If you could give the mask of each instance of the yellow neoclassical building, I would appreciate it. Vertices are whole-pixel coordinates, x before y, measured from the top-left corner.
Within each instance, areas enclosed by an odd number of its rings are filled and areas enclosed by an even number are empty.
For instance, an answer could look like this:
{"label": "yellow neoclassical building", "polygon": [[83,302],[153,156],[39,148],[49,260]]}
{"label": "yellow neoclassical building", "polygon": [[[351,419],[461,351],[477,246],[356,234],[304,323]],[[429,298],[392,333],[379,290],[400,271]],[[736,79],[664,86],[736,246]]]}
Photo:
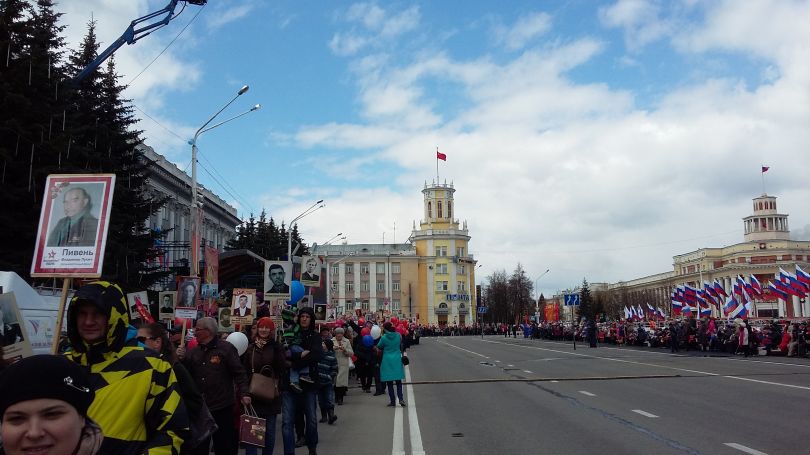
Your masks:
{"label": "yellow neoclassical building", "polygon": [[469,251],[470,238],[466,220],[460,228],[459,220],[455,218],[454,188],[452,184],[435,182],[425,184],[423,191],[423,218],[419,223],[418,230],[415,221],[409,241],[416,248],[416,254],[419,259],[418,266],[419,285],[418,290],[418,310],[421,320],[423,314],[426,323],[440,325],[469,325],[475,321],[475,275],[476,261]]}
{"label": "yellow neoclassical building", "polygon": [[364,314],[395,315],[425,325],[469,325],[475,321],[475,260],[469,250],[470,236],[465,222],[461,225],[455,217],[454,188],[452,183],[440,183],[435,181],[423,187],[423,216],[418,225],[415,220],[407,243],[318,245],[311,252],[324,258],[328,286],[326,299],[334,305],[339,313],[359,310]]}

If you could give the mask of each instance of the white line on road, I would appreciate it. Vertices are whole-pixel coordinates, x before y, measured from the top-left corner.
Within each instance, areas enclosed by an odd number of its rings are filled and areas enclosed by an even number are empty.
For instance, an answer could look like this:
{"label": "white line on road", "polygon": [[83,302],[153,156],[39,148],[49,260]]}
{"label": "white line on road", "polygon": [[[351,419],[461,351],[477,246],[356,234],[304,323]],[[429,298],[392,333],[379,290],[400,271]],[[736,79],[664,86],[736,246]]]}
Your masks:
{"label": "white line on road", "polygon": [[404,425],[402,407],[397,407],[395,411],[392,452],[392,455],[404,455],[406,454],[404,446]]}
{"label": "white line on road", "polygon": [[659,416],[652,414],[642,410],[631,410],[634,412],[649,418],[658,418]]}
{"label": "white line on road", "polygon": [[587,391],[582,390],[578,392],[580,393],[587,396],[593,397],[597,396],[596,395],[592,393]]}
{"label": "white line on road", "polygon": [[422,445],[422,441],[416,408],[415,396],[411,382],[411,376],[409,367],[405,367],[406,382],[409,384],[406,386],[408,405],[408,421],[410,433],[410,443],[411,453],[414,455],[426,455]]}
{"label": "white line on road", "polygon": [[532,374],[532,372],[528,370],[523,370],[523,372],[530,374]]}
{"label": "white line on road", "polygon": [[557,383],[560,381],[556,380],[552,380],[549,382],[553,383]]}
{"label": "white line on road", "polygon": [[458,346],[445,342],[441,342],[441,344],[443,344],[475,355],[484,358],[488,358],[486,359],[490,358],[482,354],[462,348]]}
{"label": "white line on road", "polygon": [[509,364],[506,366],[510,367],[514,367],[514,365],[513,364]]}
{"label": "white line on road", "polygon": [[748,453],[752,455],[768,455],[767,453],[756,450],[737,443],[724,443],[724,445],[728,446],[735,449]]}

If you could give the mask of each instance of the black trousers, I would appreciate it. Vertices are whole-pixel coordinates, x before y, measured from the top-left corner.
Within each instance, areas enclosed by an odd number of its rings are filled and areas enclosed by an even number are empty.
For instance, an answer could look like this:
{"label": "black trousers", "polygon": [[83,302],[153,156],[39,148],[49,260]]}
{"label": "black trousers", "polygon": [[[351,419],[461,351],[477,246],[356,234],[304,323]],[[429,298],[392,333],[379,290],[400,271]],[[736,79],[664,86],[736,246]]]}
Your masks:
{"label": "black trousers", "polygon": [[213,441],[215,455],[237,455],[238,449],[237,432],[235,426],[233,409],[230,406],[216,411],[212,410],[211,413],[218,427],[217,431],[208,439],[192,450],[193,455],[209,455],[211,440]]}

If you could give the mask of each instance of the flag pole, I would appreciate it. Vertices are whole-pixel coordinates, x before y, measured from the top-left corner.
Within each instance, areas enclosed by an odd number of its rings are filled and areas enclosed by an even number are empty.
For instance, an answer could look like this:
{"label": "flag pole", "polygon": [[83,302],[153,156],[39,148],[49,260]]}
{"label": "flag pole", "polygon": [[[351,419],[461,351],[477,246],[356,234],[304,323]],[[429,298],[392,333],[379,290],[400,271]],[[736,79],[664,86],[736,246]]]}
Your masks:
{"label": "flag pole", "polygon": [[438,155],[439,151],[438,150],[438,145],[436,148],[436,166],[437,178],[436,183],[438,186],[439,182],[439,167],[438,162],[439,160]]}

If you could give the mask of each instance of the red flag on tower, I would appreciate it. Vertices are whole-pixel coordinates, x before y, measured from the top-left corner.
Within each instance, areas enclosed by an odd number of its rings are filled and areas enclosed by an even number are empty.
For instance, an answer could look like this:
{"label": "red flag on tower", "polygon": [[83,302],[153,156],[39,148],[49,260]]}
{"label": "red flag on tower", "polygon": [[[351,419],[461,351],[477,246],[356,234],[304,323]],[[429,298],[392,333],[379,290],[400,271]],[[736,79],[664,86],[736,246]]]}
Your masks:
{"label": "red flag on tower", "polygon": [[769,170],[769,166],[761,166],[761,172],[764,173],[768,171]]}
{"label": "red flag on tower", "polygon": [[441,160],[446,161],[446,154],[442,153],[437,150],[436,155],[437,153],[437,159]]}

